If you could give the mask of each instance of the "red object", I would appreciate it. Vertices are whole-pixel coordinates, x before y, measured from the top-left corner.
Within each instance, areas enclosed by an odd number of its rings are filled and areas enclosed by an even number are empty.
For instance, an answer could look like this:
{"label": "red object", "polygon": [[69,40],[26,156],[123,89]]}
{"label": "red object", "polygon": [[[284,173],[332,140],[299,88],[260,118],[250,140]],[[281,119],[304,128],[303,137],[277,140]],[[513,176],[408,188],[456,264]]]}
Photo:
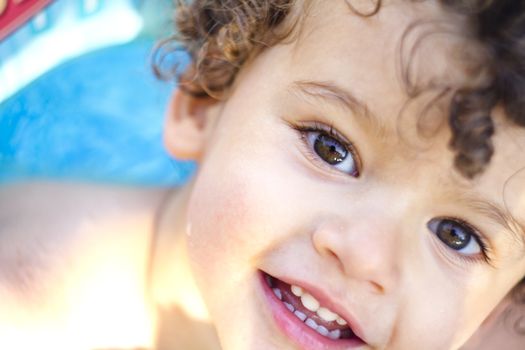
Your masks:
{"label": "red object", "polygon": [[21,26],[32,17],[53,1],[51,0],[0,0],[0,41]]}

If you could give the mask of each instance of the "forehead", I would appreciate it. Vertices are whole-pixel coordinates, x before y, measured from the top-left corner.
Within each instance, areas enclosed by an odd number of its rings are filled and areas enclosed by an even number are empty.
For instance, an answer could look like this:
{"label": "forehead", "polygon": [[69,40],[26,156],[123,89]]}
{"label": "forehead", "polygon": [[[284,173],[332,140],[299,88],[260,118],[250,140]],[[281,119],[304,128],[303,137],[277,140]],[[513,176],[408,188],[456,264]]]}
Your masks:
{"label": "forehead", "polygon": [[402,108],[408,97],[431,88],[464,87],[481,83],[486,75],[480,67],[483,62],[482,52],[473,40],[468,39],[468,25],[464,19],[447,11],[439,5],[439,1],[383,1],[379,12],[371,17],[356,14],[352,8],[359,3],[370,3],[370,1],[335,0],[327,7],[325,2],[317,1],[308,2],[298,29],[290,64],[291,72],[296,74],[331,75],[340,84],[348,86],[359,82],[359,97],[376,96],[384,89],[390,92],[375,103],[377,109],[387,106],[392,109],[393,104],[398,104],[398,110]]}
{"label": "forehead", "polygon": [[486,198],[491,198],[502,207],[504,212],[516,220],[515,224],[520,225],[523,232],[525,224],[525,128],[517,126],[507,121],[501,108],[496,108],[492,115],[495,123],[496,134],[493,138],[494,148],[494,155],[491,160],[490,164],[484,173],[474,183],[461,179],[467,188],[474,188],[478,191]]}
{"label": "forehead", "polygon": [[[469,69],[477,64],[475,57],[480,51],[465,35],[467,28],[461,18],[448,13],[435,2],[385,1],[379,13],[371,17],[356,16],[343,0],[335,0],[328,7],[325,2],[313,1],[306,7],[305,14],[299,25],[295,40],[280,44],[278,57],[259,72],[266,79],[274,78],[272,90],[281,93],[299,81],[318,81],[327,82],[352,93],[353,97],[365,103],[372,114],[386,127],[382,137],[395,143],[395,147],[389,147],[387,152],[398,153],[401,148],[407,149],[407,145],[399,142],[399,130],[413,129],[412,136],[419,132],[417,123],[422,112],[432,99],[426,98],[424,93],[416,97],[410,95],[410,89],[405,78],[408,73],[411,82],[425,91],[436,87],[451,90],[455,88],[478,84],[482,81],[483,75]],[[525,166],[525,129],[516,127],[506,121],[501,110],[495,110],[494,117],[497,132],[494,137],[495,153],[487,170],[474,181],[467,180],[452,171],[453,157],[447,146],[450,136],[446,120],[451,94],[433,104],[435,111],[429,115],[443,122],[436,124],[444,126],[435,135],[438,157],[446,158],[440,171],[422,172],[428,183],[433,182],[469,201],[487,200],[503,209],[504,214],[510,214],[523,224],[525,220],[525,171],[520,172]],[[399,118],[402,112],[408,119]]]}

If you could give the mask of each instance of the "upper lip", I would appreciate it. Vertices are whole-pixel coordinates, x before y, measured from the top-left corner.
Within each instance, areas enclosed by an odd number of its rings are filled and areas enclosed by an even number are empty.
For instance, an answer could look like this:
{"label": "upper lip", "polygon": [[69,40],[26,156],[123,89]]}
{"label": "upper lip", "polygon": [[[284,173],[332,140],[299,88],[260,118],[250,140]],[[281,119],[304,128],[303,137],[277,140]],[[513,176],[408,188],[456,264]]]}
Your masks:
{"label": "upper lip", "polygon": [[347,321],[348,325],[356,336],[360,338],[363,342],[368,343],[365,337],[362,327],[354,315],[348,310],[344,308],[332,298],[331,298],[329,294],[315,285],[310,283],[309,282],[286,277],[270,275],[288,284],[298,286],[302,288],[316,299],[318,300],[321,305],[328,308],[339,315]]}

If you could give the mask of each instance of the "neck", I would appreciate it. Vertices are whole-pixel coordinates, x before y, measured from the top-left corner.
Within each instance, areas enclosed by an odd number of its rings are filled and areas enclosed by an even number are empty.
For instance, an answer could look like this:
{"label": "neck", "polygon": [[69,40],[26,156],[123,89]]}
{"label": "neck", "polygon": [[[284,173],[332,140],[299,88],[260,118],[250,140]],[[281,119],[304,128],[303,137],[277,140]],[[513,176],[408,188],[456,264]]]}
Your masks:
{"label": "neck", "polygon": [[190,263],[186,248],[186,207],[192,184],[190,183],[176,192],[170,193],[161,210],[158,222],[158,230],[154,245],[152,272],[152,298],[159,307],[177,307],[182,310],[190,317],[200,321],[209,321],[209,316],[195,281],[191,272]]}
{"label": "neck", "polygon": [[195,280],[191,272],[190,261],[186,247],[186,206],[192,185],[191,183],[175,192],[170,193],[160,209],[157,229],[152,257],[150,292],[158,311],[157,328],[157,348],[207,349],[220,349],[216,335]]}

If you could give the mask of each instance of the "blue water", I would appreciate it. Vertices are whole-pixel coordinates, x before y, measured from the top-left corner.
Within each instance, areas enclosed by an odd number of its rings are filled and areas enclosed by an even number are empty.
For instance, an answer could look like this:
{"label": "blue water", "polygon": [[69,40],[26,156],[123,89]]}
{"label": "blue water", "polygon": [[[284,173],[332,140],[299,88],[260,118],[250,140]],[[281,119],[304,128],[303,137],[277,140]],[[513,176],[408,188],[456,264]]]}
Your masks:
{"label": "blue water", "polygon": [[139,39],[127,44],[111,47],[87,54],[60,65],[36,80],[0,105],[0,181],[33,178],[63,178],[96,181],[157,185],[175,185],[183,183],[194,169],[194,164],[172,160],[164,151],[161,138],[164,113],[170,93],[174,88],[173,84],[156,80],[151,72],[149,58],[153,42],[146,39]]}

